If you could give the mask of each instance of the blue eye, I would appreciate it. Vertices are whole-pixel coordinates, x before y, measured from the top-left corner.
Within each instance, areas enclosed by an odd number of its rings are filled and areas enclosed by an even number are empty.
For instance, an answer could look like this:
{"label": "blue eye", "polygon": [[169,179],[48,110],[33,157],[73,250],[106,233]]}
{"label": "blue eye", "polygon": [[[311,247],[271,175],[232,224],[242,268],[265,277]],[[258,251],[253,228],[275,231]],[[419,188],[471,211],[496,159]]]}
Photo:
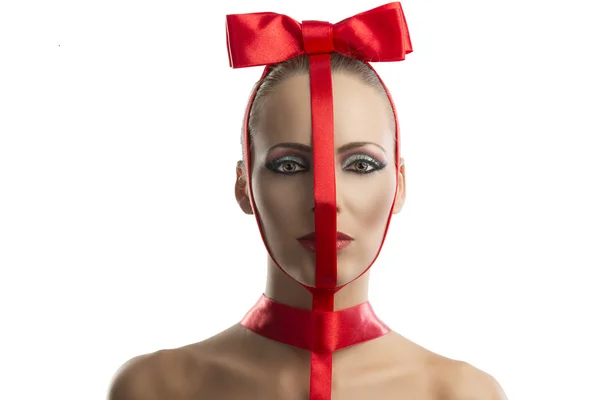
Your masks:
{"label": "blue eye", "polygon": [[308,168],[303,162],[302,160],[296,157],[287,156],[268,162],[264,165],[269,169],[275,172],[289,175],[304,171]]}
{"label": "blue eye", "polygon": [[[386,165],[372,157],[364,154],[357,154],[349,157],[344,161],[343,168],[352,172],[359,174],[368,174],[383,169]],[[354,166],[355,168],[346,169],[350,166]]]}

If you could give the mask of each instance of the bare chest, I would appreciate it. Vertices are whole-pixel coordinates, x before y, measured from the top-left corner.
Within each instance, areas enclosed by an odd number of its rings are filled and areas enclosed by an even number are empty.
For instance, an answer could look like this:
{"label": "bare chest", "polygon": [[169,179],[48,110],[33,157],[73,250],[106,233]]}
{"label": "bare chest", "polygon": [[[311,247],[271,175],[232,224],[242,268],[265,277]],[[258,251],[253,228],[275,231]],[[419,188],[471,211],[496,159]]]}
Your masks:
{"label": "bare chest", "polygon": [[[193,361],[186,366],[194,366],[193,370],[186,369],[185,389],[181,400],[198,400],[202,399],[221,400],[310,400],[311,353],[291,348],[244,331],[236,332],[236,328],[229,332],[231,336],[190,348]],[[437,400],[437,378],[426,352],[391,334],[378,339],[336,352],[333,357],[331,392],[331,400]]]}
{"label": "bare chest", "polygon": [[[266,369],[252,371],[242,370],[225,370],[221,368],[215,368],[211,371],[205,371],[201,386],[190,382],[189,386],[194,390],[189,390],[185,400],[198,400],[202,399],[221,400],[310,400],[310,367],[300,371],[285,371]],[[435,393],[435,385],[426,373],[394,374],[394,371],[363,371],[359,375],[333,369],[331,399],[336,400],[437,400]]]}

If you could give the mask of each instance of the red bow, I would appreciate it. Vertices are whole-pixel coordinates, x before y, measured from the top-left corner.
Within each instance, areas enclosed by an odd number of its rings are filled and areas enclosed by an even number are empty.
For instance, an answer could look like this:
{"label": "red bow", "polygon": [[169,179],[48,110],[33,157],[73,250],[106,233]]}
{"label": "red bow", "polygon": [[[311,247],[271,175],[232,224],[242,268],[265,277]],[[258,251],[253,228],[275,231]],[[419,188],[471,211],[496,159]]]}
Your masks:
{"label": "red bow", "polygon": [[334,24],[318,21],[304,21],[300,23],[285,15],[269,12],[226,15],[227,41],[230,67],[237,68],[274,64],[304,54],[321,54],[337,52],[347,56],[369,62],[388,61],[401,61],[405,59],[405,55],[412,52],[412,46],[404,14],[399,2],[393,2],[358,14]]}

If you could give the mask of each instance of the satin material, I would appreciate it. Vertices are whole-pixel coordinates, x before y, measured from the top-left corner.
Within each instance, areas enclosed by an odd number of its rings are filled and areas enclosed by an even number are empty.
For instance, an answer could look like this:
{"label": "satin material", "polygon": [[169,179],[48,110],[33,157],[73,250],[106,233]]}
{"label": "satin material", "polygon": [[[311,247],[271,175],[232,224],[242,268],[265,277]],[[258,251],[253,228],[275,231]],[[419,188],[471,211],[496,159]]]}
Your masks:
{"label": "satin material", "polygon": [[230,15],[226,16],[226,32],[230,66],[235,68],[274,64],[304,54],[330,53],[334,51],[355,58],[371,62],[386,61],[401,61],[412,51],[412,47],[405,17],[399,2],[393,2],[353,16],[334,24],[329,24],[331,43],[319,50],[304,48],[302,26],[306,21],[301,24],[295,20],[285,15],[269,12]]}
{"label": "satin material", "polygon": [[264,337],[299,348],[317,353],[331,353],[350,346],[377,338],[389,332],[390,328],[377,317],[371,305],[368,301],[350,308],[336,311],[314,311],[300,309],[276,302],[263,294],[256,303],[246,314],[240,323],[248,329]]}
{"label": "satin material", "polygon": [[[315,53],[309,53],[309,65],[311,106],[314,192],[315,209],[316,257],[315,288],[334,289],[337,284],[337,217],[335,163],[334,130],[333,103],[333,88],[330,59],[330,54],[326,53],[333,45],[331,24],[314,21],[302,23],[303,38],[305,49]],[[333,352],[314,352],[311,354],[309,400],[327,400],[331,398]],[[315,313],[324,312],[334,312],[334,294],[327,294],[323,296],[313,296],[312,308]],[[313,335],[331,343],[337,326],[331,323],[316,326]]]}
{"label": "satin material", "polygon": [[[242,325],[265,337],[311,351],[310,400],[331,400],[333,351],[382,336],[390,330],[374,314],[368,303],[334,312],[334,293],[366,273],[379,254],[381,246],[371,264],[361,274],[343,285],[337,286],[337,256],[336,241],[337,207],[336,203],[332,80],[329,54],[334,51],[364,61],[376,73],[368,61],[401,61],[413,49],[400,3],[394,2],[373,9],[346,19],[336,24],[320,21],[304,21],[300,24],[288,16],[274,13],[261,13],[228,15],[226,21],[229,64],[234,68],[267,65],[260,80],[266,76],[270,65],[304,54],[309,55],[310,75],[316,245],[317,254],[315,287],[308,286],[291,277],[273,257],[265,237],[252,192],[251,173],[247,174],[251,203],[263,241],[271,257],[279,269],[313,294],[312,311],[300,310],[275,303],[263,296],[255,306],[242,320]],[[244,138],[244,150],[246,158],[246,171],[251,171],[248,131],[248,117],[259,85],[256,85],[245,113]],[[390,101],[396,122],[396,168],[399,160],[399,142],[396,110],[388,90],[380,79]],[[393,209],[390,209],[382,243],[387,233]]]}
{"label": "satin material", "polygon": [[[334,141],[333,90],[330,58],[330,54],[316,54],[309,56],[310,89],[311,99],[313,163],[314,195],[315,209],[316,257],[316,266],[315,287],[320,288],[335,288],[337,284],[337,214],[335,168],[335,158],[330,155],[335,154]],[[333,296],[327,296],[325,303],[317,302],[314,309],[325,311],[333,310]],[[311,33],[312,48],[319,51],[318,45],[325,42]],[[319,31],[319,25],[316,29],[309,29],[309,31]]]}

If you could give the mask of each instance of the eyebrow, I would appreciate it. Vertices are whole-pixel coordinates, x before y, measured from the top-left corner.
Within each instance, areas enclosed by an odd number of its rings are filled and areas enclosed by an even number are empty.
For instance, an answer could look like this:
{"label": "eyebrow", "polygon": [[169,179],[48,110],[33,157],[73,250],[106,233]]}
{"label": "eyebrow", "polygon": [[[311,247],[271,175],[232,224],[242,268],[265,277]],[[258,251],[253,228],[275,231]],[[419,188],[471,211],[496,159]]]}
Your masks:
{"label": "eyebrow", "polygon": [[[374,145],[378,147],[386,154],[387,154],[386,150],[378,144],[373,142],[366,142],[352,142],[339,147],[336,154],[340,154],[356,148],[365,146],[366,145]],[[289,148],[298,150],[309,153],[313,150],[311,147],[303,144],[291,142],[287,142],[285,143],[281,143],[274,146],[267,151],[270,152],[278,148]]]}

